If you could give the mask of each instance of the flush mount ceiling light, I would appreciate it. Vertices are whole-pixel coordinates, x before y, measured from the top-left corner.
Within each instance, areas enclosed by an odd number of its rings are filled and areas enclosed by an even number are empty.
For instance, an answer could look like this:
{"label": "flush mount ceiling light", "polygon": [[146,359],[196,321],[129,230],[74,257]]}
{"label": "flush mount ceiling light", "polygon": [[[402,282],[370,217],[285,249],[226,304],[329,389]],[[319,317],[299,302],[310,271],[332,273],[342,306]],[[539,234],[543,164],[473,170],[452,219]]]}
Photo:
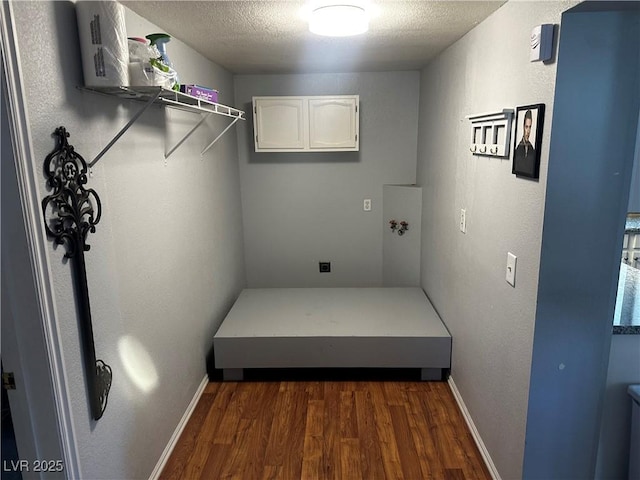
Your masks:
{"label": "flush mount ceiling light", "polygon": [[346,1],[338,3],[319,3],[311,7],[309,19],[309,30],[313,33],[326,36],[342,37],[356,35],[364,33],[368,30],[369,20],[369,15],[364,3],[359,3],[355,1]]}

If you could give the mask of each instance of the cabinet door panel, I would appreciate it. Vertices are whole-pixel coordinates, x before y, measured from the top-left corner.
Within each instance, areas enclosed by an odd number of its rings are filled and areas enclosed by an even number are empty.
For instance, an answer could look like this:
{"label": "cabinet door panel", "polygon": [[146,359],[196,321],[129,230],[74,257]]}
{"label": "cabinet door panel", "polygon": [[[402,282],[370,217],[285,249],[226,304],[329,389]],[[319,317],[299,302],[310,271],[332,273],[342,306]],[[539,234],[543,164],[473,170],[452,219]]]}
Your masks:
{"label": "cabinet door panel", "polygon": [[324,99],[309,99],[309,148],[314,149],[350,149],[357,150],[358,146],[357,133],[357,127],[358,118],[356,110],[356,98],[328,98]]}
{"label": "cabinet door panel", "polygon": [[276,149],[280,150],[293,149],[303,149],[305,145],[305,123],[304,100],[300,98],[294,99],[256,99],[255,104],[256,108],[254,116],[254,120],[256,127],[256,150],[263,149]]}

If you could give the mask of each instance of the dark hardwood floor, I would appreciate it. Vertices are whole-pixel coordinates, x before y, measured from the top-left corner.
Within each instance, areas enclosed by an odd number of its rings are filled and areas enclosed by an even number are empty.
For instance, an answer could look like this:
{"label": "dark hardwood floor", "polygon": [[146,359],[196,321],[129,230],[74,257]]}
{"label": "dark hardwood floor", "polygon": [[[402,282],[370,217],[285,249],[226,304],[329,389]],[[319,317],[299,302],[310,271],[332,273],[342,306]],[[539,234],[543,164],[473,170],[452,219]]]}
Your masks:
{"label": "dark hardwood floor", "polygon": [[412,480],[427,479],[487,479],[491,478],[446,382],[388,381],[245,381],[208,384],[161,475],[160,479],[226,479],[251,480],[282,479],[286,480],[307,479],[345,480],[400,479]]}

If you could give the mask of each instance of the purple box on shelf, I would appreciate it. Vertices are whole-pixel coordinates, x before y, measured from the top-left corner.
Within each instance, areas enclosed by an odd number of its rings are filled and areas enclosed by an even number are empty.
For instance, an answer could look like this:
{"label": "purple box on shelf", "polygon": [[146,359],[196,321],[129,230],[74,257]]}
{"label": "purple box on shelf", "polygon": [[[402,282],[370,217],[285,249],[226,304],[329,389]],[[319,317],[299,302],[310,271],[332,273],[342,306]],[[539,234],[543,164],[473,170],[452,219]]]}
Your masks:
{"label": "purple box on shelf", "polygon": [[194,97],[216,103],[218,102],[218,91],[197,85],[193,84],[186,85],[180,85],[180,91]]}

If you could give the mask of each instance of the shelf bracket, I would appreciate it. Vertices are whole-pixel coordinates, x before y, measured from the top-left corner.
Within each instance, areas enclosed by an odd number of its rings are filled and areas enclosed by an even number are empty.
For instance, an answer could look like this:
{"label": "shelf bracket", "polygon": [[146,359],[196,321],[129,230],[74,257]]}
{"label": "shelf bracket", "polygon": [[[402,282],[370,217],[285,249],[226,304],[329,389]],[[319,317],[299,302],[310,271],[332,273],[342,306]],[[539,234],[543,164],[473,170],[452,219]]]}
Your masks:
{"label": "shelf bracket", "polygon": [[221,137],[241,118],[239,117],[235,117],[233,121],[212,141],[201,153],[201,155],[204,155]]}
{"label": "shelf bracket", "polygon": [[93,160],[87,165],[91,168],[94,167],[97,163],[117,141],[133,124],[159,97],[163,90],[158,90],[142,107],[118,133],[114,137]]}
{"label": "shelf bracket", "polygon": [[152,104],[164,105],[166,107],[191,112],[204,114],[202,119],[174,146],[168,150],[165,149],[165,160],[191,136],[206,120],[212,114],[230,117],[234,120],[201,152],[202,156],[239,120],[245,120],[245,112],[228,106],[208,101],[179,92],[155,86],[136,87],[114,86],[112,87],[77,87],[82,89],[108,95],[144,102],[144,104],[93,160],[88,164],[90,176],[92,173],[92,168]]}
{"label": "shelf bracket", "polygon": [[204,114],[200,121],[173,147],[169,151],[165,153],[165,159],[168,159],[170,155],[184,143],[212,114]]}

